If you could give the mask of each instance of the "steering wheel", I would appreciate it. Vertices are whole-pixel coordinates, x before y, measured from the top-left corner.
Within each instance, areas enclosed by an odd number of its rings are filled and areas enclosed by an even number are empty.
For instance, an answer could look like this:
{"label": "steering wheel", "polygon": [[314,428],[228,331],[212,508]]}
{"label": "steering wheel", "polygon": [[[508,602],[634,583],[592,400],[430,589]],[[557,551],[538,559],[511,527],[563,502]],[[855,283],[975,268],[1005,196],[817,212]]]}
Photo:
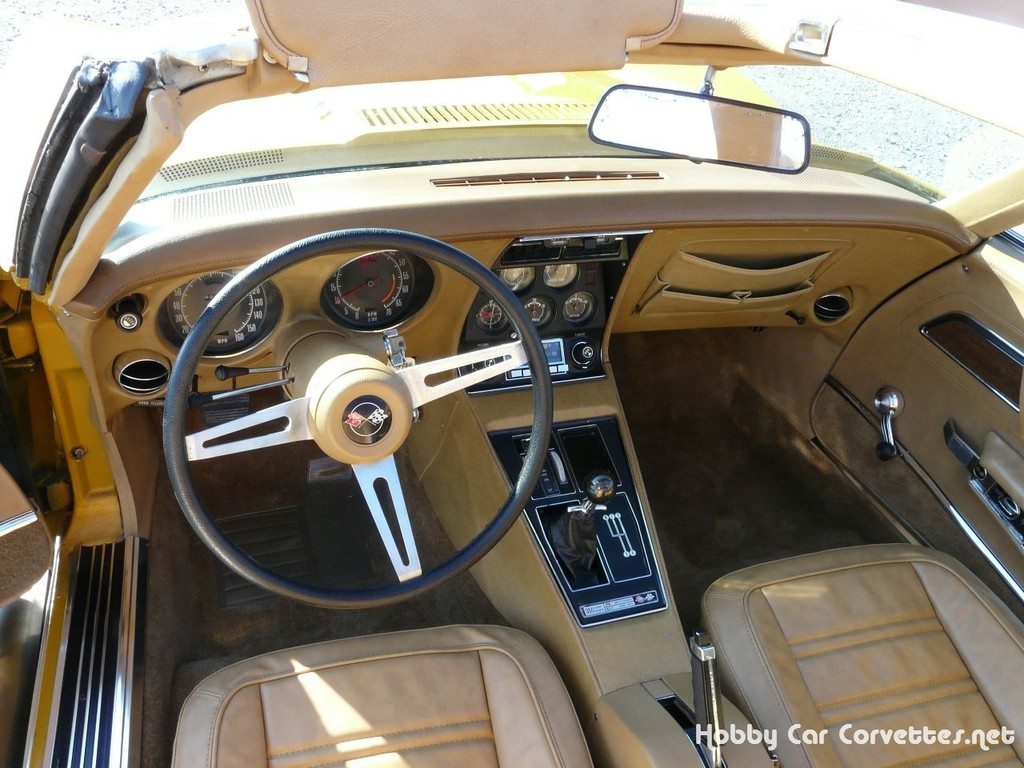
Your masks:
{"label": "steering wheel", "polygon": [[[547,361],[539,335],[521,303],[496,275],[469,255],[445,243],[420,234],[390,229],[352,229],[329,232],[300,240],[268,254],[235,275],[210,302],[182,344],[169,379],[163,421],[163,444],[171,486],[182,511],[199,538],[224,565],[249,582],[280,596],[321,607],[349,609],[386,605],[423,593],[475,564],[507,533],[526,504],[542,470],[551,431],[553,395]],[[348,345],[336,334],[317,334],[301,341],[302,353],[289,352],[289,375],[303,391],[294,391],[294,399],[186,436],[186,420],[196,369],[216,328],[243,297],[284,269],[332,251],[393,249],[415,254],[454,270],[488,292],[518,328],[520,340],[424,363],[415,363],[400,350],[388,350],[388,364]],[[310,439],[327,455],[351,466],[397,578],[397,583],[362,589],[325,588],[285,578],[258,563],[224,535],[199,499],[189,467],[190,462]],[[528,449],[515,485],[491,521],[468,543],[436,568],[423,573],[394,457],[414,425],[416,408],[519,366],[528,361],[532,372],[533,418]],[[401,549],[384,511],[389,502],[397,519]],[[386,334],[384,344],[397,339]]]}

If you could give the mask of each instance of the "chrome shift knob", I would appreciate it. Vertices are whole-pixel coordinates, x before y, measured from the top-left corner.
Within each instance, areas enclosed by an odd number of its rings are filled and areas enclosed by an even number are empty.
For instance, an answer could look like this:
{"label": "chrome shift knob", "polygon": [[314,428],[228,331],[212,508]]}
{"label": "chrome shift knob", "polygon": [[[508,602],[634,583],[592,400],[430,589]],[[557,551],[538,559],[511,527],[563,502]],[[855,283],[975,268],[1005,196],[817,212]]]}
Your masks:
{"label": "chrome shift knob", "polygon": [[601,471],[596,471],[587,476],[584,481],[584,491],[589,499],[596,505],[605,504],[613,498],[615,494],[615,483],[613,478],[605,472]]}

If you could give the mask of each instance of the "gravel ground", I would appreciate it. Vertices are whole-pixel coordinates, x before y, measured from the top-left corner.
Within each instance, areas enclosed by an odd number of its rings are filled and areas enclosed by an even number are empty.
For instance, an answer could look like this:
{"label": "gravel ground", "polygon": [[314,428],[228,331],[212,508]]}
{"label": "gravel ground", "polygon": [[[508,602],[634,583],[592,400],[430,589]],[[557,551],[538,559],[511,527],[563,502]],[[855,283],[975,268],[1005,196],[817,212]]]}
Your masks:
{"label": "gravel ground", "polygon": [[[998,171],[1024,161],[1024,138],[985,124],[916,97],[841,71],[806,67],[762,67],[749,69],[750,77],[781,106],[800,112],[810,119],[814,142],[859,152],[952,194]],[[60,13],[77,19],[96,21],[120,27],[136,27],[160,21],[170,16],[183,16],[242,5],[240,0],[0,0],[0,67],[5,66],[10,46],[25,26],[45,14]]]}

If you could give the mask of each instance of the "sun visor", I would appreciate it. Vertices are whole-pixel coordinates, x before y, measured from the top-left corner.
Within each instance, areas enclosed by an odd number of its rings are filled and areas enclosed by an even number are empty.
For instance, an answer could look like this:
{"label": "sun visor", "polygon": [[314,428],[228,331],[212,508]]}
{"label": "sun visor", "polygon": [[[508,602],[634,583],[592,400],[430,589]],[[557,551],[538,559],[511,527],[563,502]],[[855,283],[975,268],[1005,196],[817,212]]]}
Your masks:
{"label": "sun visor", "polygon": [[628,52],[657,44],[673,31],[681,15],[682,0],[519,0],[511,3],[506,0],[307,0],[245,0],[267,57],[308,79],[315,87],[336,85],[546,72],[616,69],[624,65]]}

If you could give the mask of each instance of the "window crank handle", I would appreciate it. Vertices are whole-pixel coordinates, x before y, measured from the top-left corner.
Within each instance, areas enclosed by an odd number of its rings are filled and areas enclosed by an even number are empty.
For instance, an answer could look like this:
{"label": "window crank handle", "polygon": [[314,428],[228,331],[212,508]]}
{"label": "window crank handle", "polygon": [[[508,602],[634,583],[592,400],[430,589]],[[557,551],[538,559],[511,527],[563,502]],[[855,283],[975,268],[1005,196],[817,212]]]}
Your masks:
{"label": "window crank handle", "polygon": [[876,409],[881,415],[881,432],[882,440],[876,445],[876,456],[883,461],[887,461],[898,455],[899,451],[895,440],[894,427],[895,418],[902,412],[904,403],[902,394],[895,387],[887,386],[882,388],[876,393],[874,403]]}

